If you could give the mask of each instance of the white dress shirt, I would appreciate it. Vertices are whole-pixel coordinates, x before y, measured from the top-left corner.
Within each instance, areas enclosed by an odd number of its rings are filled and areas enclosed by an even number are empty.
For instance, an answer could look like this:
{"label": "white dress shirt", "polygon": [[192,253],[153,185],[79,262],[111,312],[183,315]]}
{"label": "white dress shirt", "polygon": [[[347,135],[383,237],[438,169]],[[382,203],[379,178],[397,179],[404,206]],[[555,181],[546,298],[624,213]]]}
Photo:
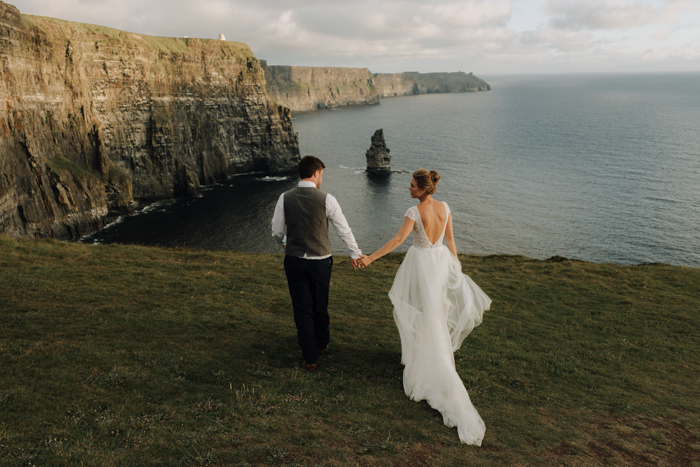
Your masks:
{"label": "white dress shirt", "polygon": [[[358,246],[350,228],[335,197],[327,193],[326,200],[326,215],[333,226],[336,232],[347,247],[351,252],[351,258],[356,259],[360,257],[362,253]],[[282,245],[286,244],[285,226],[284,197],[284,192],[279,198],[274,213],[272,221],[272,236]],[[297,187],[303,187],[316,188],[315,182],[301,180]],[[304,258],[314,260],[329,258],[332,255],[320,256],[307,256],[305,253]]]}

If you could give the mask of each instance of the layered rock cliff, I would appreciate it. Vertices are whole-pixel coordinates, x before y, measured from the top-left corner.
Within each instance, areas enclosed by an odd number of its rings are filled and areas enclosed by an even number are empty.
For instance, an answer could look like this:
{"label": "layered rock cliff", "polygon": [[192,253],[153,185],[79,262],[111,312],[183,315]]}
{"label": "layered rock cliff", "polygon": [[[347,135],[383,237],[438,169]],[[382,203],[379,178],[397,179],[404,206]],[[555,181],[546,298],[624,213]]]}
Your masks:
{"label": "layered rock cliff", "polygon": [[402,96],[409,95],[435,93],[486,91],[492,89],[486,82],[470,73],[460,72],[447,73],[428,73],[408,72],[391,74],[379,73],[374,74],[374,84],[379,90],[382,97]]}
{"label": "layered rock cliff", "polygon": [[379,102],[380,97],[379,90],[373,85],[373,74],[366,68],[316,67],[294,66],[268,66],[265,61],[261,61],[265,72],[266,89],[270,99],[294,111],[306,111],[350,105],[375,104]]}
{"label": "layered rock cliff", "polygon": [[0,153],[0,234],[74,238],[100,228],[116,216],[131,211],[134,200],[150,200],[196,195],[200,184],[215,183],[237,173],[286,171],[295,168],[300,157],[289,109],[270,102],[265,93],[265,76],[259,62],[245,44],[215,40],[160,38],[134,34],[107,28],[23,15],[13,6],[0,2]]}
{"label": "layered rock cliff", "polygon": [[391,74],[387,73],[372,73],[366,68],[317,67],[291,66],[270,66],[262,59],[262,65],[265,72],[266,88],[270,99],[294,111],[307,111],[351,105],[376,104],[380,102],[380,97],[389,97],[419,94],[482,91],[492,89],[486,82],[470,73],[461,72],[431,73],[408,72]]}

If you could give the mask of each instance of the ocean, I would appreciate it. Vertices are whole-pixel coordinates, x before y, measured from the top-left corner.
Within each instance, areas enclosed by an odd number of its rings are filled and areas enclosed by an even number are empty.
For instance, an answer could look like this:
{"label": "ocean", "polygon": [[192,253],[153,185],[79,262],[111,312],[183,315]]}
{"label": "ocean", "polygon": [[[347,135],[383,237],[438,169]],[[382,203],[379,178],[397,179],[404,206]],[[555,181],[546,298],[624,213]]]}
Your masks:
{"label": "ocean", "polygon": [[[420,167],[439,170],[442,177],[434,197],[450,204],[458,251],[476,255],[514,254],[537,258],[560,256],[596,262],[627,264],[659,262],[700,268],[700,74],[561,75],[483,76],[493,89],[486,92],[423,95],[382,99],[379,105],[350,107],[297,114],[293,120],[302,155],[314,154],[326,164],[322,189],[336,196],[362,250],[370,254],[395,235],[408,208],[417,203],[407,193],[412,171]],[[80,240],[87,243],[126,243],[268,253],[283,252],[271,238],[270,223],[278,195],[296,185],[296,176],[243,175],[205,190],[201,198],[158,203]],[[382,127],[392,158],[392,169],[401,172],[378,178],[364,173],[365,155],[374,131]],[[331,229],[331,244],[335,254],[349,254]],[[398,251],[407,250],[412,241],[410,237]]]}

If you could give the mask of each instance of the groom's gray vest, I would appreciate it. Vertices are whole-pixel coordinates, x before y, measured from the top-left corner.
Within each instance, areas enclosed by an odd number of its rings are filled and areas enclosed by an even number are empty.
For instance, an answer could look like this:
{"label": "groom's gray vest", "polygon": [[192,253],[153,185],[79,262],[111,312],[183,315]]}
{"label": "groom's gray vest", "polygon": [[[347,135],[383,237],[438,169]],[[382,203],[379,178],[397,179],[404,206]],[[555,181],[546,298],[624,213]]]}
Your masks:
{"label": "groom's gray vest", "polygon": [[328,221],[326,213],[326,193],[316,188],[306,187],[298,187],[284,193],[284,209],[287,232],[286,254],[295,257],[304,257],[305,253],[309,257],[331,255],[331,250],[328,235]]}

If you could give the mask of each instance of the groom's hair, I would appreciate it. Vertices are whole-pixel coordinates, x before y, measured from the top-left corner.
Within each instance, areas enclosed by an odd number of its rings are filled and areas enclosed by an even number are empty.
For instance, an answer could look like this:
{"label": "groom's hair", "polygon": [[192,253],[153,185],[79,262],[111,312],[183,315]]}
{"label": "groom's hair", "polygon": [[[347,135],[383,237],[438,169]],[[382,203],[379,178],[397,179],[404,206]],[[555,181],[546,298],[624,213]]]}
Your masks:
{"label": "groom's hair", "polygon": [[303,179],[311,178],[317,170],[322,170],[326,167],[321,160],[311,155],[308,155],[301,159],[299,166],[299,176]]}

